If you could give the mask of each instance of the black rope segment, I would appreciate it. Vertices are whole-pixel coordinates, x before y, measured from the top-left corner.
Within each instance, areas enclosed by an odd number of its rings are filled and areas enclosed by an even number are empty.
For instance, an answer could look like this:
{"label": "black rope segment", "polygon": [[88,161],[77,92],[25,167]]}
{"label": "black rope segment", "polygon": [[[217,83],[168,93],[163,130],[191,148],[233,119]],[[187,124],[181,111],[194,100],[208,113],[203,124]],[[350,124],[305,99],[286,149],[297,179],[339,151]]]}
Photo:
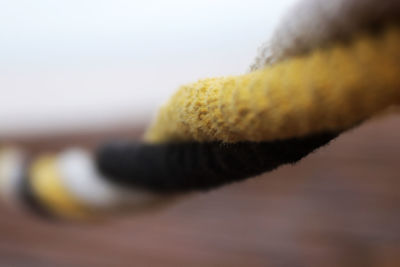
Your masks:
{"label": "black rope segment", "polygon": [[124,186],[137,187],[157,192],[172,193],[201,190],[206,190],[229,183],[242,180],[274,169],[281,165],[296,162],[313,151],[317,148],[326,144],[338,135],[337,133],[324,133],[301,138],[295,138],[270,142],[243,142],[230,144],[218,142],[202,143],[193,142],[189,143],[154,144],[136,143],[112,143],[105,145],[98,150],[96,161],[99,169],[106,179]]}

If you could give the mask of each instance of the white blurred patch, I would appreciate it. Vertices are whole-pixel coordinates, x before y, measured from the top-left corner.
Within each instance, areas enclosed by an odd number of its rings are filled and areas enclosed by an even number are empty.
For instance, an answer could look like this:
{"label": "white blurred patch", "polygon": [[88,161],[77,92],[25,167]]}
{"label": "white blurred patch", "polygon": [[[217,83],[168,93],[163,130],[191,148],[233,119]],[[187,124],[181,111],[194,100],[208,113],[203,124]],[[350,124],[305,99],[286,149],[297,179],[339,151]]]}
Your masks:
{"label": "white blurred patch", "polygon": [[254,0],[244,1],[216,0],[170,1],[154,0],[146,1],[100,0],[36,1],[17,0],[0,2],[0,136],[12,134],[25,135],[55,131],[91,129],[100,125],[112,125],[118,122],[135,125],[149,119],[160,104],[166,100],[179,85],[206,77],[241,73],[246,71],[256,54],[257,48],[272,30],[282,13],[294,0],[277,1]]}
{"label": "white blurred patch", "polygon": [[0,150],[0,192],[1,196],[8,204],[13,205],[19,202],[19,195],[18,197],[19,186],[23,177],[25,156],[20,150],[13,148],[4,148]]}

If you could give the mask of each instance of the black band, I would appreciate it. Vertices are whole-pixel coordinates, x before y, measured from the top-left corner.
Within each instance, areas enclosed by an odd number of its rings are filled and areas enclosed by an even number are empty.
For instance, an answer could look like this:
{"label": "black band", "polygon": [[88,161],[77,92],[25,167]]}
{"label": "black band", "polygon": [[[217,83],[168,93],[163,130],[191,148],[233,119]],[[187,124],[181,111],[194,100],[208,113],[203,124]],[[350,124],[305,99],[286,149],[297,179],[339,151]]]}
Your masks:
{"label": "black band", "polygon": [[296,162],[317,148],[327,143],[338,135],[337,133],[324,133],[301,138],[295,138],[270,142],[244,142],[229,144],[217,142],[205,143],[146,144],[142,143],[111,143],[100,148],[97,154],[97,164],[100,171],[111,181],[122,185],[142,188],[158,192],[170,193],[209,189],[229,183],[242,180],[274,169],[283,164]]}

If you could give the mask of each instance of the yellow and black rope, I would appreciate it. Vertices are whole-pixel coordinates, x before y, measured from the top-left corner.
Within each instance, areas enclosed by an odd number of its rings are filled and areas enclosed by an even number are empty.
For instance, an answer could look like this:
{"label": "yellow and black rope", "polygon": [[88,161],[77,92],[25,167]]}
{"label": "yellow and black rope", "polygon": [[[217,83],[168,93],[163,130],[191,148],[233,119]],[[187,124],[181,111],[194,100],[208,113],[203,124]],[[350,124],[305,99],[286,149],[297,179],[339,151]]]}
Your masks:
{"label": "yellow and black rope", "polygon": [[359,27],[347,41],[335,40],[320,47],[315,44],[310,52],[288,57],[242,75],[201,80],[181,87],[161,109],[156,119],[147,132],[142,143],[119,142],[102,145],[94,154],[81,150],[70,151],[28,159],[14,150],[4,150],[0,155],[0,183],[5,196],[13,196],[44,214],[51,214],[58,217],[84,219],[118,210],[135,209],[167,200],[167,196],[193,191],[208,190],[231,182],[238,181],[266,172],[285,164],[296,162],[319,147],[324,145],[344,131],[360,123],[390,106],[400,104],[400,26],[392,20],[383,19],[379,30]]}

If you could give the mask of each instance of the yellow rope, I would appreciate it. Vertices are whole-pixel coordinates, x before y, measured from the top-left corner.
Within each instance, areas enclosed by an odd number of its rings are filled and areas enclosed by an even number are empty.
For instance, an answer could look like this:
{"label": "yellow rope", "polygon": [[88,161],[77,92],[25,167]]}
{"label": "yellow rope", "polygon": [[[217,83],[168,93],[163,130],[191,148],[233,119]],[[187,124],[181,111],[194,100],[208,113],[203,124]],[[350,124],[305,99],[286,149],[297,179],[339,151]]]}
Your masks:
{"label": "yellow rope", "polygon": [[[391,105],[400,103],[400,27],[389,27],[380,34],[360,34],[347,44],[337,43],[323,50],[318,50],[304,56],[290,59],[264,69],[238,76],[206,79],[181,87],[178,91],[161,110],[156,120],[145,136],[146,141],[155,143],[177,141],[222,141],[226,142],[249,141],[265,141],[303,136],[330,130],[337,131],[346,129]],[[60,217],[78,219],[93,219],[93,210],[79,202],[64,186],[54,156],[41,156],[32,163],[29,175],[33,192],[43,206]],[[1,174],[5,172],[3,167],[0,171],[0,185],[8,181]]]}
{"label": "yellow rope", "polygon": [[55,163],[56,158],[52,156],[41,156],[32,163],[30,174],[31,183],[35,196],[37,196],[41,203],[54,213],[63,218],[80,219],[90,219],[90,212],[86,209],[69,193],[61,182],[60,175]]}
{"label": "yellow rope", "polygon": [[203,141],[212,141],[217,140],[226,142],[249,141],[264,141],[302,136],[323,131],[345,129],[369,117],[392,104],[398,104],[400,100],[400,28],[392,26],[378,35],[367,34],[359,35],[349,44],[335,44],[324,50],[317,50],[306,56],[294,58],[264,69],[239,76],[207,79],[181,87],[178,91],[160,111],[155,122],[144,138],[149,142],[186,141],[190,140]]}

